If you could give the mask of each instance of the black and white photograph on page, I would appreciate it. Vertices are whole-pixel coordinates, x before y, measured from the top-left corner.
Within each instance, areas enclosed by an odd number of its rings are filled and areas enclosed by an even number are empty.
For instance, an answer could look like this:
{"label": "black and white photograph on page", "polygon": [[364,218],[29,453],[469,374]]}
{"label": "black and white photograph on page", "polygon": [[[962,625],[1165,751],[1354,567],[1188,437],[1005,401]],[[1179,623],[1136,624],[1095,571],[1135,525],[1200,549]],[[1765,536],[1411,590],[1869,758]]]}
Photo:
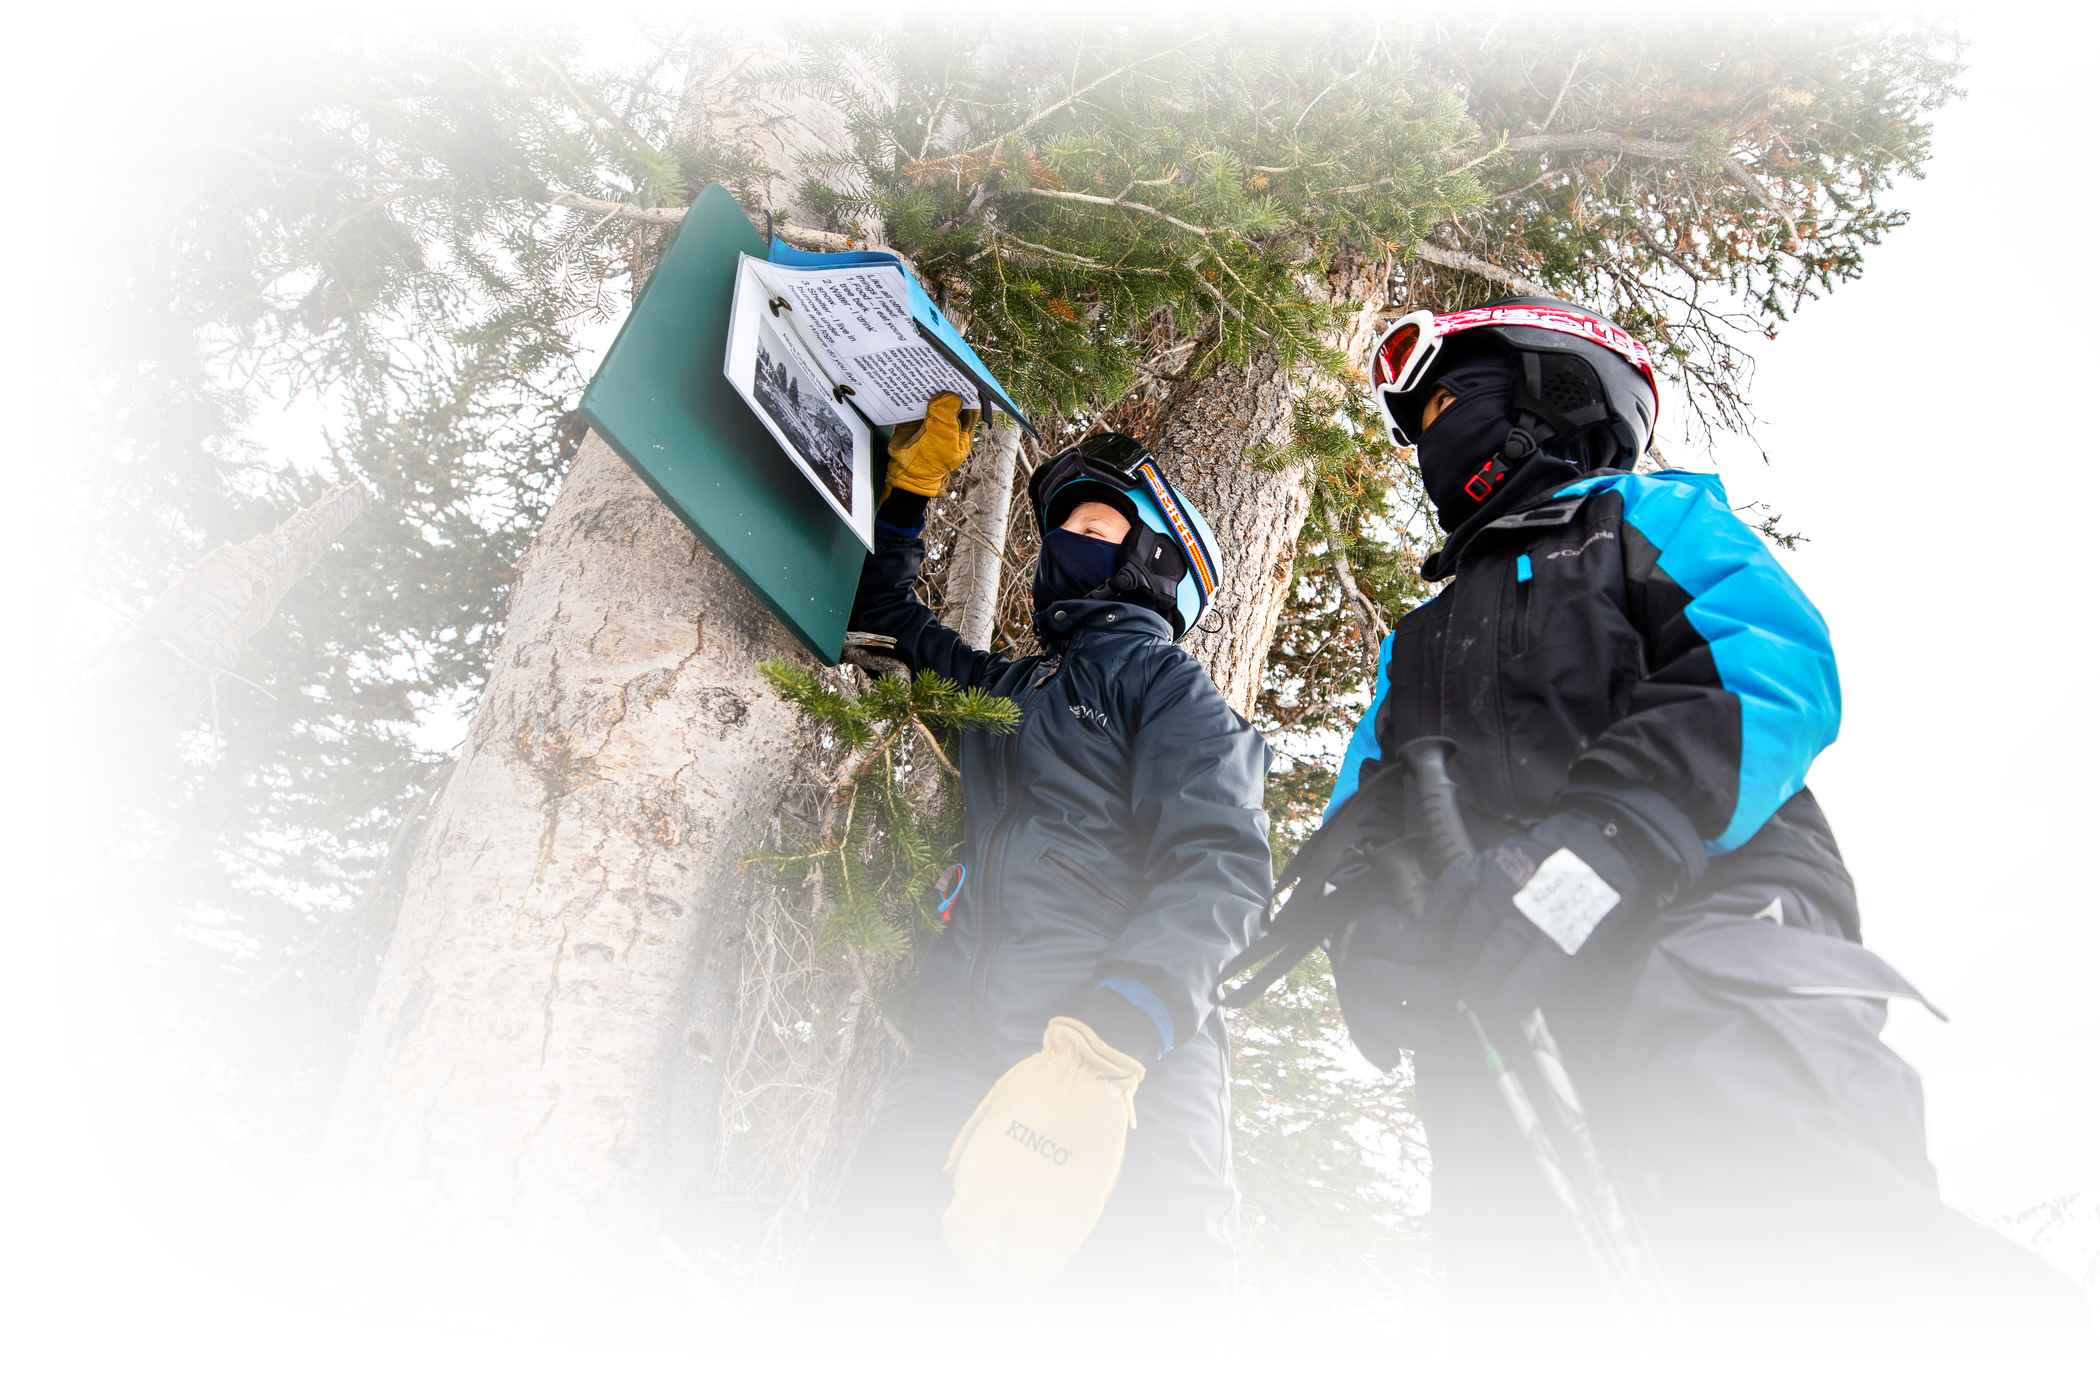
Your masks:
{"label": "black and white photograph on page", "polygon": [[840,396],[833,379],[797,334],[784,298],[774,296],[756,273],[757,260],[748,258],[740,265],[723,364],[724,374],[821,499],[849,525],[865,547],[873,549],[874,495],[872,468],[873,431],[865,417]]}
{"label": "black and white photograph on page", "polygon": [[843,512],[851,513],[853,501],[852,436],[825,386],[811,378],[769,324],[759,320],[753,393],[776,435],[782,437]]}

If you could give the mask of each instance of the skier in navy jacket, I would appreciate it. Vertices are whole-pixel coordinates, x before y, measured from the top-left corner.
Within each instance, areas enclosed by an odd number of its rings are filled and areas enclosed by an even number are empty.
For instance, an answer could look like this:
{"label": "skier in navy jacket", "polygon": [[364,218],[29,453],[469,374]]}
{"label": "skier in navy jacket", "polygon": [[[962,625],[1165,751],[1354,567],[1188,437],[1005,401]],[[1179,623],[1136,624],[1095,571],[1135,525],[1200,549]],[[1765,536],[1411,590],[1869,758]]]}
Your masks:
{"label": "skier in navy jacket", "polygon": [[[1397,444],[1412,445],[1447,538],[1423,571],[1446,586],[1383,639],[1374,698],[1348,748],[1322,831],[1299,861],[1319,864],[1278,915],[1282,938],[1328,938],[1350,1033],[1373,1062],[1390,1068],[1408,1048],[1434,1165],[1433,1231],[1454,1298],[1497,1304],[1599,1297],[1594,1270],[1506,1107],[1461,1003],[1517,1046],[1530,1008],[1546,1012],[1610,1165],[1680,1297],[1807,1307],[1965,1299],[1978,1292],[2065,1299],[2052,1273],[1939,1204],[1915,1073],[1878,1040],[1888,1000],[1919,995],[1860,940],[1854,888],[1805,778],[1840,726],[1839,683],[1826,623],[1707,475],[1632,472],[1651,439],[1659,400],[1647,352],[1630,334],[1583,307],[1532,297],[1450,314],[1416,313],[1391,330],[1373,355],[1372,391]],[[1400,745],[1441,735],[1477,854],[1432,873],[1419,919],[1405,916],[1380,852],[1421,834]]]}
{"label": "skier in navy jacket", "polygon": [[965,835],[941,902],[948,931],[924,951],[911,1022],[913,1046],[857,1156],[813,1277],[816,1286],[877,1298],[1057,1296],[1098,1301],[1214,1297],[1233,1286],[1234,1185],[1226,1034],[1210,995],[1222,965],[1245,946],[1267,909],[1272,873],[1262,792],[1268,747],[1177,641],[1201,620],[1221,581],[1222,556],[1205,520],[1141,443],[1099,433],[1045,460],[1029,479],[1030,502],[1043,542],[1033,585],[1040,652],[1013,658],[971,647],[916,598],[926,508],[970,447],[960,402],[952,393],[930,403],[926,420],[893,439],[887,492],[852,614],[854,625],[890,637],[909,667],[1012,699],[1021,715],[1013,731],[969,730],[959,744]]}

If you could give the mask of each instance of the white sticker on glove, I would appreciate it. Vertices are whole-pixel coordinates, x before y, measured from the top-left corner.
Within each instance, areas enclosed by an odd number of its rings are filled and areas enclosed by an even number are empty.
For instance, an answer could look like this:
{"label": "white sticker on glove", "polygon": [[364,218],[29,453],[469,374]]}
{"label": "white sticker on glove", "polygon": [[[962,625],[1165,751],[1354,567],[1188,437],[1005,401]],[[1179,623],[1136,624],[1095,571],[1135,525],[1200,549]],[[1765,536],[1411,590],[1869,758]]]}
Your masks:
{"label": "white sticker on glove", "polygon": [[1568,954],[1574,955],[1621,899],[1618,892],[1570,849],[1561,848],[1542,861],[1529,881],[1513,897],[1514,906]]}

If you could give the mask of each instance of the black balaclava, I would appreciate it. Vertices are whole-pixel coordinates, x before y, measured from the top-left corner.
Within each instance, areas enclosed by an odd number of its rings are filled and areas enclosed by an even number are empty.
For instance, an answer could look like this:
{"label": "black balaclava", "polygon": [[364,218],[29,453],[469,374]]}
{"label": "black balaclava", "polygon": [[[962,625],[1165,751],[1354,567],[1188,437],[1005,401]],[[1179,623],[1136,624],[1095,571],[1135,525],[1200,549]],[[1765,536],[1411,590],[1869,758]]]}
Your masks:
{"label": "black balaclava", "polygon": [[1449,389],[1456,398],[1417,438],[1417,456],[1424,484],[1444,532],[1453,533],[1509,484],[1481,471],[1504,447],[1513,424],[1517,376],[1516,364],[1500,354],[1478,358],[1452,369],[1437,379],[1436,387]]}
{"label": "black balaclava", "polygon": [[1584,476],[1594,455],[1593,443],[1547,439],[1513,466],[1497,458],[1507,446],[1516,410],[1518,367],[1514,357],[1495,352],[1452,367],[1435,382],[1457,396],[1427,430],[1418,434],[1417,457],[1425,488],[1447,535],[1443,546],[1424,561],[1423,577],[1434,580],[1450,576],[1470,538],[1505,512],[1557,484]]}
{"label": "black balaclava", "polygon": [[1033,602],[1039,612],[1055,603],[1087,597],[1106,585],[1114,572],[1121,548],[1120,544],[1059,528],[1050,531],[1043,540],[1033,583]]}

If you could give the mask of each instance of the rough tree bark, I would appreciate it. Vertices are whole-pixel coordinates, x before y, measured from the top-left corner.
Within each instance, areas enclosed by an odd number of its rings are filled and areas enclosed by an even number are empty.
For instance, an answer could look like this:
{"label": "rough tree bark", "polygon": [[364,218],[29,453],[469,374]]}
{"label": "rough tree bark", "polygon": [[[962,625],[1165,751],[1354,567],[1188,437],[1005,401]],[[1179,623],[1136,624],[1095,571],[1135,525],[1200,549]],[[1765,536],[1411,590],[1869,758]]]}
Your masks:
{"label": "rough tree bark", "polygon": [[1166,471],[1206,516],[1220,547],[1224,577],[1212,619],[1183,642],[1206,667],[1229,703],[1243,714],[1253,715],[1265,664],[1291,579],[1291,565],[1309,501],[1303,466],[1262,471],[1247,460],[1259,444],[1281,444],[1288,435],[1291,399],[1287,375],[1272,357],[1263,355],[1245,365],[1223,367],[1190,384],[1166,408],[1151,444]]}
{"label": "rough tree bark", "polygon": [[666,1098],[683,1061],[707,1062],[726,930],[736,929],[737,861],[762,844],[783,780],[809,748],[802,723],[757,677],[757,662],[799,654],[788,633],[595,434],[582,447],[554,509],[518,569],[502,645],[461,756],[429,822],[348,1077],[337,1129],[339,1146],[384,1180],[411,1183],[468,1210],[542,1217],[628,1195],[646,1179],[666,1130]]}
{"label": "rough tree bark", "polygon": [[[518,566],[503,637],[465,745],[428,822],[344,1086],[330,1148],[364,1186],[447,1218],[512,1221],[534,1233],[653,1223],[673,1189],[689,1211],[705,1193],[746,903],[741,861],[767,844],[783,795],[816,757],[812,727],[761,680],[760,661],[806,659],[790,635],[595,434],[586,439],[546,523]],[[750,38],[698,54],[683,130],[762,149],[775,175],[769,197],[792,214],[795,162],[843,129],[802,99],[779,108],[736,84],[736,74],[778,47]]]}
{"label": "rough tree bark", "polygon": [[[1224,366],[1182,387],[1164,406],[1151,441],[1171,477],[1185,488],[1208,519],[1219,542],[1226,577],[1212,623],[1183,642],[1203,662],[1231,705],[1253,717],[1267,659],[1290,587],[1298,544],[1310,505],[1310,490],[1303,465],[1267,470],[1251,466],[1249,457],[1259,445],[1280,446],[1289,440],[1293,377],[1265,354],[1242,366]],[[1326,338],[1352,367],[1363,363],[1386,311],[1386,266],[1346,254],[1305,284],[1306,291],[1332,304],[1337,316]],[[1369,655],[1375,658],[1379,637],[1368,634]],[[1345,579],[1345,592],[1357,592],[1353,579]]]}

